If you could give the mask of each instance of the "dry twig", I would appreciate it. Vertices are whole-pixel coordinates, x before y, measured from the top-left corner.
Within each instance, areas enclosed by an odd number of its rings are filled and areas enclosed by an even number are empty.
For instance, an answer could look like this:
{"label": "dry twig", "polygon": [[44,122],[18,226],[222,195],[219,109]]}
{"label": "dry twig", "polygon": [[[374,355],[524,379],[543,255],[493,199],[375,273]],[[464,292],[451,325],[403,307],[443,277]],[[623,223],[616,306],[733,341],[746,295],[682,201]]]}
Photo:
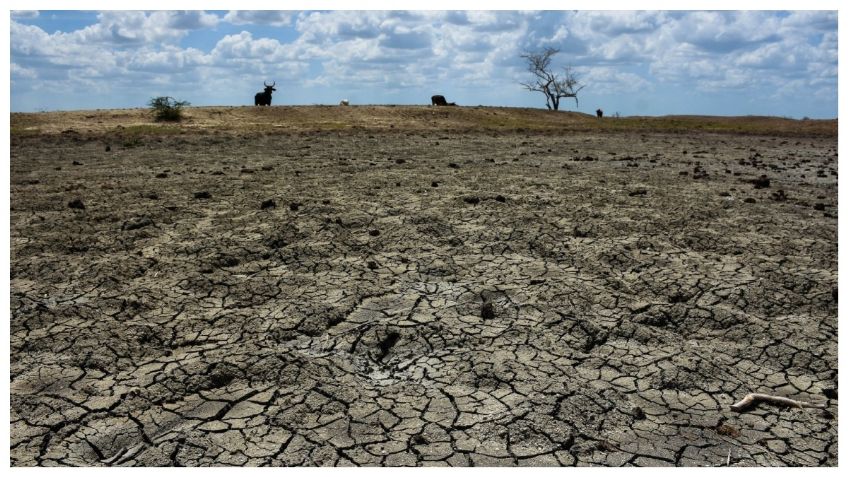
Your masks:
{"label": "dry twig", "polygon": [[789,398],[765,394],[751,393],[738,402],[730,406],[730,409],[737,412],[741,412],[750,406],[758,402],[769,402],[773,404],[802,408],[817,408],[822,409],[826,408],[826,404],[818,404],[794,400]]}

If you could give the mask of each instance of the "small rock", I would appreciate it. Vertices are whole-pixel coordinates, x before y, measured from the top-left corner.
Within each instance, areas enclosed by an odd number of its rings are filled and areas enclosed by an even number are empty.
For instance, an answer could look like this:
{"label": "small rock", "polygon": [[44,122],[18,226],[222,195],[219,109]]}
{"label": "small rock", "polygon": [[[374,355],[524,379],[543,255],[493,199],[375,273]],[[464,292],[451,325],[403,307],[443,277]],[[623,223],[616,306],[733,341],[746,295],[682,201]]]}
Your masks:
{"label": "small rock", "polygon": [[495,198],[495,200],[502,203],[506,201],[506,198],[502,195],[497,195]]}
{"label": "small rock", "polygon": [[122,226],[122,230],[134,230],[149,226],[155,223],[149,218],[145,217],[141,217],[128,221]]}
{"label": "small rock", "polygon": [[436,181],[432,181],[431,183],[431,187],[435,187],[434,188],[439,186],[439,183]]}
{"label": "small rock", "polygon": [[452,162],[448,164],[448,167],[456,169],[458,169],[461,167],[457,164]]}
{"label": "small rock", "polygon": [[156,178],[166,178],[169,176],[165,173],[163,172],[155,175]]}
{"label": "small rock", "polygon": [[752,198],[749,197],[749,198],[744,199],[744,202],[747,203],[756,203],[756,199]]}
{"label": "small rock", "polygon": [[474,196],[470,196],[468,197],[464,197],[463,200],[466,203],[474,205],[479,204],[480,200],[478,197]]}
{"label": "small rock", "polygon": [[84,165],[84,164],[78,161],[74,160],[72,163],[72,165],[80,166],[78,165]]}
{"label": "small rock", "polygon": [[368,261],[367,263],[367,267],[371,270],[375,270],[378,268],[378,264],[374,261]]}
{"label": "small rock", "polygon": [[406,162],[405,159],[401,158],[399,158],[395,160],[396,165],[397,164],[404,164]]}
{"label": "small rock", "polygon": [[639,188],[639,189],[634,190],[629,193],[629,196],[633,197],[634,196],[642,196],[647,195],[647,190],[643,188]]}
{"label": "small rock", "polygon": [[291,211],[298,211],[301,205],[302,205],[301,203],[293,202],[289,204],[289,207]]}
{"label": "small rock", "polygon": [[590,233],[587,229],[578,227],[579,226],[575,226],[573,230],[573,236],[576,238],[584,238],[589,237]]}
{"label": "small rock", "polygon": [[84,210],[85,208],[84,204],[83,203],[80,199],[75,199],[67,203],[67,207],[74,209],[80,209]]}
{"label": "small rock", "polygon": [[716,432],[720,435],[731,437],[737,437],[741,435],[740,431],[734,427],[726,424],[720,424],[715,428]]}
{"label": "small rock", "polygon": [[241,262],[237,258],[230,256],[220,256],[216,264],[221,267],[233,267],[239,264]]}
{"label": "small rock", "polygon": [[787,200],[787,196],[783,190],[779,190],[771,194],[771,196],[772,200],[780,202],[783,202]]}
{"label": "small rock", "polygon": [[823,203],[817,203],[812,207],[816,210],[822,211],[825,210],[826,205]]}
{"label": "small rock", "polygon": [[207,191],[201,191],[199,192],[195,192],[194,194],[194,198],[199,199],[207,199],[211,198],[211,194]]}
{"label": "small rock", "polygon": [[373,237],[376,237],[380,235],[380,231],[376,229],[374,229],[369,231],[369,235]]}
{"label": "small rock", "polygon": [[111,147],[110,145],[106,145],[105,147],[105,151],[107,152],[111,151]]}

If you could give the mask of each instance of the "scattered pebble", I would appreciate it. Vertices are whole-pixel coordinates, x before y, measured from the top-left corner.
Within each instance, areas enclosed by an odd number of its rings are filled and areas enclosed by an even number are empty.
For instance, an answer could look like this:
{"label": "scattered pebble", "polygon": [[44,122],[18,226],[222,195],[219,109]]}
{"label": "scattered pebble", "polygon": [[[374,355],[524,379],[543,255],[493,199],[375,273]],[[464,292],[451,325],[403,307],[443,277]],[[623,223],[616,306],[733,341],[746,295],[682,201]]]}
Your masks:
{"label": "scattered pebble", "polygon": [[276,208],[276,203],[273,199],[270,199],[263,201],[260,206],[260,209],[263,210],[270,208]]}
{"label": "scattered pebble", "polygon": [[201,191],[199,192],[195,192],[194,194],[194,198],[199,199],[207,199],[211,198],[211,194],[207,191]]}
{"label": "scattered pebble", "polygon": [[69,208],[76,209],[80,209],[84,211],[85,207],[83,203],[80,199],[75,199],[67,203]]}
{"label": "scattered pebble", "polygon": [[133,219],[124,223],[121,230],[134,230],[146,227],[155,224],[150,218],[144,217]]}

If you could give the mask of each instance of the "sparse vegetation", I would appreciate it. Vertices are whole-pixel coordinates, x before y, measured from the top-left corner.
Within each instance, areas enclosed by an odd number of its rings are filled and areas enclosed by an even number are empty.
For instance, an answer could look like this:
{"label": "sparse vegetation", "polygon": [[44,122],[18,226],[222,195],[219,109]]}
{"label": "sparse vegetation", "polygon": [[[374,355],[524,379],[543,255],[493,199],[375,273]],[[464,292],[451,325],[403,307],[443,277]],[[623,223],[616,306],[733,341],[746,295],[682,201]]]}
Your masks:
{"label": "sparse vegetation", "polygon": [[191,104],[187,101],[180,101],[168,96],[159,96],[161,97],[152,98],[149,103],[156,121],[167,121],[178,122],[183,119],[183,113],[182,108]]}

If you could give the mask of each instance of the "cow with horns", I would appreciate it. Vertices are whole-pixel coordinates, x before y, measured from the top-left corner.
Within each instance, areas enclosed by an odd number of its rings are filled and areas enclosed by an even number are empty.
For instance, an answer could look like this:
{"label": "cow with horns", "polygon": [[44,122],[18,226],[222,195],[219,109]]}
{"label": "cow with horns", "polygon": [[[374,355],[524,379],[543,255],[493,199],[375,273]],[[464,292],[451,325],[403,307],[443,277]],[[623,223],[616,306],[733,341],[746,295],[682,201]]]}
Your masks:
{"label": "cow with horns", "polygon": [[272,98],[272,91],[276,91],[275,87],[275,80],[271,85],[267,85],[267,83],[263,82],[265,88],[264,92],[260,92],[255,95],[255,106],[270,106]]}

